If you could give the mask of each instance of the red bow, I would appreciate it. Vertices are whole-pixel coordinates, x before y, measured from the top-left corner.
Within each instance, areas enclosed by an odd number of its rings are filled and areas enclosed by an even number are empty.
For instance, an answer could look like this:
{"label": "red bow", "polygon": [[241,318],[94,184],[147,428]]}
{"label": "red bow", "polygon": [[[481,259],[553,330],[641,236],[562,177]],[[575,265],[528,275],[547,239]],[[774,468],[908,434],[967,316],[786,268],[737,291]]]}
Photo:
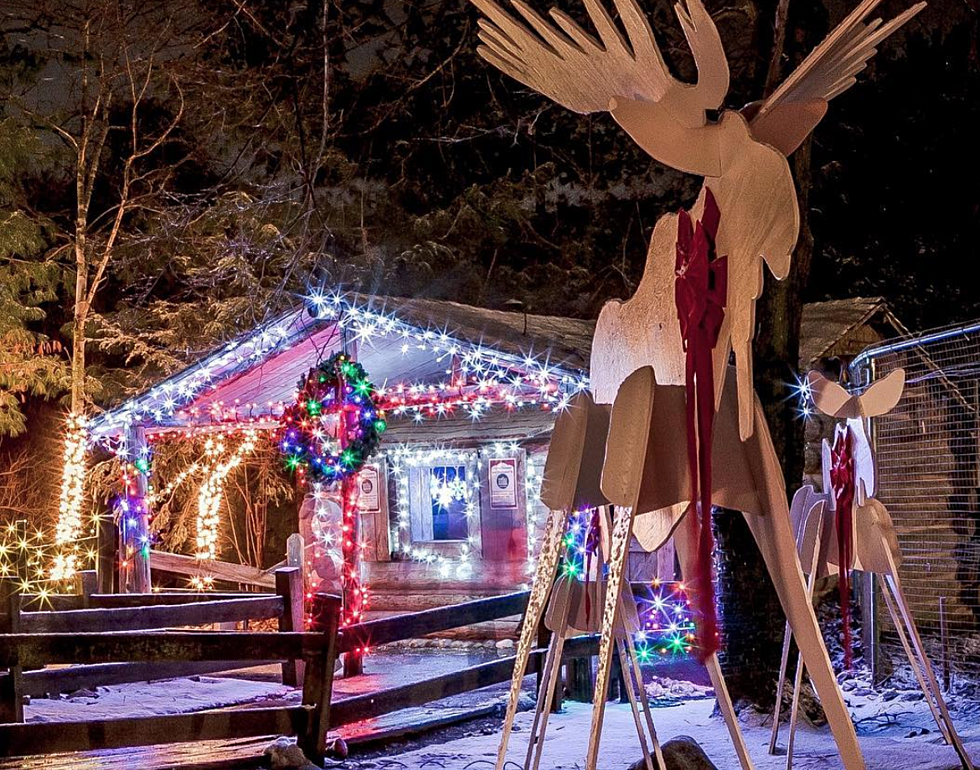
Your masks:
{"label": "red bow", "polygon": [[694,599],[702,620],[702,640],[697,654],[703,662],[719,648],[712,561],[713,541],[711,526],[711,453],[714,411],[714,386],[712,352],[717,343],[724,319],[727,296],[727,257],[715,258],[715,242],[721,214],[710,188],[705,188],[705,203],[701,220],[695,226],[687,212],[679,212],[675,270],[675,300],[686,358],[686,417],[688,460],[691,479],[691,501],[688,513],[692,513],[700,501],[700,521],[693,515],[688,516],[688,525],[697,531],[698,561]]}
{"label": "red bow", "polygon": [[851,665],[850,600],[850,582],[849,578],[853,551],[853,507],[855,496],[855,483],[854,462],[851,431],[845,426],[837,428],[831,454],[830,481],[836,505],[836,529],[839,563],[839,591],[843,631],[843,642],[845,658],[845,668],[850,669]]}

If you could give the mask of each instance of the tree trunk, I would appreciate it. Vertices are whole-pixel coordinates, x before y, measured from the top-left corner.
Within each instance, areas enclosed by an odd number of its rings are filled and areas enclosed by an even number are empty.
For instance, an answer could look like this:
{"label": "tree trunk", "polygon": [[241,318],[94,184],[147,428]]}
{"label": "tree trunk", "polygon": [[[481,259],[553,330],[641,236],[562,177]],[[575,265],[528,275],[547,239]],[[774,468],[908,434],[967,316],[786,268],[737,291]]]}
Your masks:
{"label": "tree trunk", "polygon": [[88,315],[88,263],[86,251],[87,209],[84,200],[85,193],[84,154],[78,158],[78,167],[76,171],[76,185],[78,197],[75,230],[75,257],[76,275],[72,330],[71,395],[70,409],[72,414],[81,414],[85,407],[85,393],[86,345],[85,329]]}

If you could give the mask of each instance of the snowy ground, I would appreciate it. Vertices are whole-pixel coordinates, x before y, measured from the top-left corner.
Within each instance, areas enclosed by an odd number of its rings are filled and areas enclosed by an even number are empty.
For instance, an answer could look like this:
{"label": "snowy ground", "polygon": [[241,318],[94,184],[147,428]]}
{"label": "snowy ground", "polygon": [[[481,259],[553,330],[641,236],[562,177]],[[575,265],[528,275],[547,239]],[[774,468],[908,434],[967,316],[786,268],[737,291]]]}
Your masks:
{"label": "snowy ground", "polygon": [[[237,678],[209,676],[99,688],[55,699],[35,699],[26,709],[27,720],[49,722],[185,712],[238,704],[298,702],[299,692],[280,686],[276,667],[236,674]],[[953,750],[942,742],[921,694],[896,681],[891,688],[873,691],[860,679],[844,680],[843,690],[855,722],[869,770],[953,770],[960,765]],[[500,735],[500,718],[486,718],[420,739],[404,738],[401,746],[389,744],[367,756],[353,756],[341,765],[352,770],[491,770]],[[679,735],[689,735],[699,742],[720,770],[738,769],[723,721],[711,715],[714,703],[709,690],[686,683],[655,680],[646,685],[654,707],[654,717],[662,742]],[[373,657],[365,677],[336,681],[335,696],[342,697],[381,689],[479,663],[494,653],[413,651]],[[583,768],[592,709],[587,704],[567,703],[564,712],[551,717],[541,770],[570,770]],[[364,731],[382,731],[479,706],[497,704],[499,715],[505,698],[505,684],[342,730],[347,738]],[[607,707],[600,762],[601,770],[623,770],[640,757],[629,706],[611,703]],[[799,770],[830,770],[841,766],[829,730],[802,725],[797,739],[795,767]],[[976,691],[963,686],[950,699],[959,731],[975,760],[980,760],[980,703]],[[749,748],[758,770],[773,770],[785,767],[785,757],[766,754],[769,732],[763,716],[752,713],[741,722]],[[531,712],[519,713],[509,758],[516,766],[523,762]],[[165,749],[139,749],[138,767],[168,767]],[[125,766],[127,759],[117,756],[111,767]],[[109,767],[100,759],[84,767]],[[533,678],[526,680],[530,696]]]}
{"label": "snowy ground", "polygon": [[[862,701],[861,705],[851,701],[868,770],[952,770],[961,767],[952,748],[943,745],[924,703]],[[489,734],[472,735],[449,742],[361,763],[350,759],[344,767],[368,770],[488,770],[492,768],[499,740],[499,730]],[[721,718],[712,717],[713,699],[688,701],[678,706],[654,709],[654,718],[662,742],[676,735],[689,735],[699,742],[720,770],[737,770],[738,765]],[[590,729],[591,705],[568,702],[563,713],[551,716],[541,767],[553,770],[582,769]],[[611,702],[607,707],[599,766],[605,770],[624,770],[640,756],[629,706]],[[798,770],[824,770],[841,767],[829,730],[802,726],[797,736],[794,767]],[[749,750],[758,770],[784,769],[786,757],[767,755],[769,731],[758,718],[742,724]],[[531,712],[519,713],[508,759],[518,764],[523,763]],[[958,719],[959,731],[975,761],[980,759],[980,726],[975,714],[970,719]],[[924,727],[930,730],[925,735],[905,736]],[[871,728],[884,720],[889,725]]]}
{"label": "snowy ground", "polygon": [[278,684],[202,676],[147,683],[133,683],[79,691],[59,698],[45,699],[34,698],[25,708],[25,720],[29,722],[44,722],[104,719],[182,713],[247,703],[287,695],[291,689]]}

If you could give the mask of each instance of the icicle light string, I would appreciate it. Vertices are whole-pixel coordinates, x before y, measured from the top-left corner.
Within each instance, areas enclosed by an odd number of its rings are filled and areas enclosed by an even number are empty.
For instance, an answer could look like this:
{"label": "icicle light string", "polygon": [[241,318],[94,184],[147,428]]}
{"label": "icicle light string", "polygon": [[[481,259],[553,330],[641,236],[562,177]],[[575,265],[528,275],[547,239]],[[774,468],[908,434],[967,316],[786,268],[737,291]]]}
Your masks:
{"label": "icicle light string", "polygon": [[[473,533],[485,460],[517,456],[522,447],[515,442],[497,442],[478,451],[441,447],[415,447],[403,445],[385,451],[395,481],[397,518],[395,530],[391,534],[391,542],[403,557],[435,566],[442,578],[463,578],[472,573],[472,553],[478,542]],[[467,468],[464,479],[455,479],[451,484],[453,496],[465,502],[465,515],[469,523],[467,540],[459,544],[459,555],[450,556],[413,541],[411,533],[411,469],[416,468],[428,469],[441,465]],[[533,576],[538,545],[537,508],[540,503],[540,475],[525,463],[525,483],[528,555],[525,570],[525,575]],[[438,504],[445,482],[430,475],[428,490],[432,500]]]}
{"label": "icicle light string", "polygon": [[[393,383],[379,391],[386,407],[419,420],[462,409],[475,420],[495,404],[508,408],[534,407],[556,411],[566,407],[572,394],[588,388],[588,378],[580,373],[550,365],[547,360],[532,356],[518,356],[480,345],[459,341],[442,329],[424,329],[360,305],[355,298],[339,294],[315,294],[309,298],[311,313],[319,320],[333,320],[365,346],[379,339],[400,343],[402,355],[414,351],[431,353],[436,362],[452,361],[455,365],[446,369],[447,380],[439,383]],[[244,339],[227,344],[223,350],[122,407],[95,420],[92,429],[93,440],[105,440],[134,422],[148,418],[157,423],[174,420],[257,421],[280,414],[288,404],[284,402],[214,404],[208,409],[184,408],[213,389],[216,383],[277,351],[283,351],[310,337],[305,309],[260,329]]]}

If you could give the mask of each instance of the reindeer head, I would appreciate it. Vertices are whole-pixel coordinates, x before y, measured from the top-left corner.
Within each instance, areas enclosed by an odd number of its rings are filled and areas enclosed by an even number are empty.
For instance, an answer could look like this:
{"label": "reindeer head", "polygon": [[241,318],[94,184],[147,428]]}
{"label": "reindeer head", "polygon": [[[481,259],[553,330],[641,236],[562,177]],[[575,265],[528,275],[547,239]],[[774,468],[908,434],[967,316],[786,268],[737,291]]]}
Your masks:
{"label": "reindeer head", "polygon": [[[840,385],[829,380],[815,370],[807,374],[807,384],[817,410],[826,415],[845,420],[845,424],[836,429],[851,431],[855,463],[857,501],[860,506],[876,495],[877,467],[867,430],[867,419],[887,413],[898,403],[904,389],[905,374],[903,369],[896,369],[883,379],[871,385],[860,395],[850,394]],[[825,490],[829,488],[826,475],[829,471],[829,445],[824,440],[823,461]]]}
{"label": "reindeer head", "polygon": [[697,65],[698,83],[689,85],[671,77],[647,18],[635,0],[615,0],[615,6],[627,35],[625,39],[600,0],[583,0],[600,39],[596,39],[561,10],[551,9],[549,22],[522,0],[513,0],[513,7],[526,23],[522,24],[491,0],[472,0],[487,18],[480,20],[480,56],[502,71],[567,108],[580,113],[608,111],[651,157],[680,170],[705,176],[718,176],[721,172],[715,133],[706,124],[705,111],[719,108],[729,88],[729,70],[718,31],[700,0],[679,1],[674,8]]}

